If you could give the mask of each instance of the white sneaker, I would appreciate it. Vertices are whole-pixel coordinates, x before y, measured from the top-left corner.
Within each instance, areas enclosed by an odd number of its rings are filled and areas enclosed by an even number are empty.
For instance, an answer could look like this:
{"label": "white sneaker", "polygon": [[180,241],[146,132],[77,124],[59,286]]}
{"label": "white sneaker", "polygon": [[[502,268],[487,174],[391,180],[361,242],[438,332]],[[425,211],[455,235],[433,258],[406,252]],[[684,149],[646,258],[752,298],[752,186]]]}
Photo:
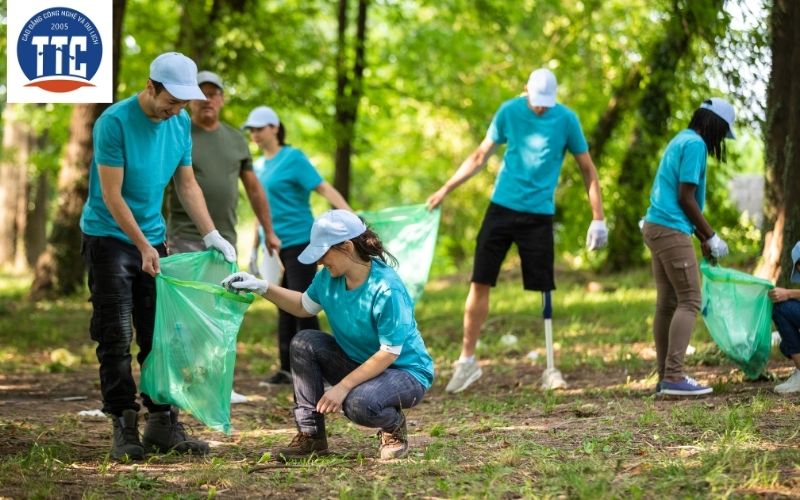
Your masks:
{"label": "white sneaker", "polygon": [[541,378],[541,388],[544,390],[567,389],[568,385],[559,370],[555,368],[545,369]]}
{"label": "white sneaker", "polygon": [[249,399],[245,396],[236,392],[237,391],[233,390],[231,392],[231,396],[230,403],[233,404],[245,403],[249,401]]}
{"label": "white sneaker", "polygon": [[784,394],[791,393],[800,392],[800,370],[795,369],[788,379],[774,388],[775,392]]}
{"label": "white sneaker", "polygon": [[454,372],[451,379],[446,387],[446,392],[453,393],[458,393],[468,388],[473,383],[479,379],[482,375],[482,370],[476,361],[469,362],[467,361],[456,361],[454,364]]}

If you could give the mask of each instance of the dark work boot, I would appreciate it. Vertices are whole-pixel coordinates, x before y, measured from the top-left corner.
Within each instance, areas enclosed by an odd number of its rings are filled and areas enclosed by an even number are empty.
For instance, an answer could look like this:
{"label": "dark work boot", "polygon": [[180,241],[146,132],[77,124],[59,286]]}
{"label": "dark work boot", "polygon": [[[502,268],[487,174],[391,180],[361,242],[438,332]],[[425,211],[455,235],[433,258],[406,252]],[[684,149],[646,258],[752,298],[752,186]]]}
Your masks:
{"label": "dark work boot", "polygon": [[145,454],[144,449],[140,440],[138,429],[138,414],[136,410],[130,409],[123,411],[121,416],[117,417],[112,415],[113,431],[112,447],[110,453],[111,458],[117,460],[124,460],[126,456],[129,460],[139,460],[143,459]]}
{"label": "dark work boot", "polygon": [[160,412],[146,414],[146,422],[142,440],[144,447],[148,452],[159,453],[167,453],[174,450],[179,453],[184,453],[204,455],[209,452],[209,445],[205,441],[190,439],[187,435],[182,423],[178,422],[177,413],[170,411]]}
{"label": "dark work boot", "polygon": [[316,434],[310,434],[298,432],[287,447],[280,448],[274,451],[276,460],[283,462],[288,460],[305,458],[314,455],[320,456],[328,454],[328,448],[326,434],[323,432]]}

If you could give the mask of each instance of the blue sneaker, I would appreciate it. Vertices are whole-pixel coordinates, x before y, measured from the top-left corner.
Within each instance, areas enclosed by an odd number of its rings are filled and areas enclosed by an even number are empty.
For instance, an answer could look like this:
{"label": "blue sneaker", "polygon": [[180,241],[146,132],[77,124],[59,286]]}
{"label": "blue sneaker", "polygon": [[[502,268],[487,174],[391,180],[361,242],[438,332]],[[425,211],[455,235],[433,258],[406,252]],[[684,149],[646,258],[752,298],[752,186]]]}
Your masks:
{"label": "blue sneaker", "polygon": [[660,394],[671,395],[687,396],[708,394],[713,392],[713,388],[700,385],[697,381],[689,377],[685,377],[682,381],[676,382],[671,382],[666,380],[662,380],[660,390]]}
{"label": "blue sneaker", "polygon": [[655,390],[655,394],[660,394],[662,390],[662,382],[660,381],[656,383]]}

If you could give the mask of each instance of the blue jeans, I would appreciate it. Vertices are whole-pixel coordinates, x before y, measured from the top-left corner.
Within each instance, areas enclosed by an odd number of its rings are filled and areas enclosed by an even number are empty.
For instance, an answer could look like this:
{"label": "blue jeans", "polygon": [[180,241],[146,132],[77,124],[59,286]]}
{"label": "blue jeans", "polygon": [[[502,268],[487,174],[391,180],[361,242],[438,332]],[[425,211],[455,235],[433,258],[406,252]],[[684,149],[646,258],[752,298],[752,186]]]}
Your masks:
{"label": "blue jeans", "polygon": [[[348,357],[332,336],[317,330],[303,330],[294,337],[291,346],[291,365],[294,384],[295,402],[294,414],[299,431],[308,434],[325,433],[325,422],[324,415],[316,411],[316,405],[324,393],[324,380],[334,386],[360,365]],[[343,411],[346,417],[358,425],[393,432],[402,422],[401,408],[411,408],[421,401],[425,392],[424,386],[409,373],[401,369],[388,368],[383,373],[353,388],[343,402]]]}
{"label": "blue jeans", "polygon": [[773,304],[773,312],[772,317],[777,327],[781,337],[780,350],[787,358],[791,358],[792,355],[800,353],[800,301],[793,299]]}
{"label": "blue jeans", "polygon": [[[136,384],[132,375],[130,350],[134,327],[136,331],[136,341],[140,349],[137,358],[140,366],[151,351],[155,318],[156,296],[155,279],[142,271],[141,254],[135,246],[112,237],[97,237],[83,234],[81,253],[88,270],[88,281],[93,309],[90,327],[91,338],[98,343],[96,353],[100,366],[99,373],[104,412],[119,416],[127,409],[140,410],[136,400]],[[143,402],[150,412],[169,411],[170,405],[157,405],[145,394],[141,394]],[[161,256],[167,255],[164,244],[155,247]]]}

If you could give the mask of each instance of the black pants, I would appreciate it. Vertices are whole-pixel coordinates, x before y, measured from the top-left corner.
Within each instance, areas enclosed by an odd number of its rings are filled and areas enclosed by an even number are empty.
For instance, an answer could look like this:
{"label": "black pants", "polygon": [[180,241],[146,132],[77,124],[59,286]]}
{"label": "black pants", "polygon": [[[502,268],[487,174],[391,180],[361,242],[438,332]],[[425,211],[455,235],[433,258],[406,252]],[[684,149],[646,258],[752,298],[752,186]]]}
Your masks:
{"label": "black pants", "polygon": [[[88,271],[88,281],[93,309],[90,327],[90,337],[98,343],[96,352],[100,367],[99,372],[104,412],[119,416],[126,409],[140,410],[136,401],[136,384],[132,375],[130,350],[134,327],[139,348],[137,359],[140,367],[152,348],[156,301],[155,279],[142,271],[141,254],[135,246],[112,237],[97,237],[84,234],[81,252]],[[141,394],[143,402],[150,412],[169,411],[170,405],[157,405],[145,394]],[[166,248],[163,244],[155,247],[161,256],[166,256]]]}
{"label": "black pants", "polygon": [[[307,290],[314,278],[317,268],[316,264],[309,265],[300,263],[297,258],[308,244],[301,244],[280,249],[279,256],[285,268],[281,286],[288,289],[303,292]],[[297,332],[307,329],[320,330],[319,322],[316,316],[308,318],[299,318],[279,309],[278,322],[278,336],[280,363],[280,369],[289,372],[291,371],[290,362],[290,348],[291,342]]]}

